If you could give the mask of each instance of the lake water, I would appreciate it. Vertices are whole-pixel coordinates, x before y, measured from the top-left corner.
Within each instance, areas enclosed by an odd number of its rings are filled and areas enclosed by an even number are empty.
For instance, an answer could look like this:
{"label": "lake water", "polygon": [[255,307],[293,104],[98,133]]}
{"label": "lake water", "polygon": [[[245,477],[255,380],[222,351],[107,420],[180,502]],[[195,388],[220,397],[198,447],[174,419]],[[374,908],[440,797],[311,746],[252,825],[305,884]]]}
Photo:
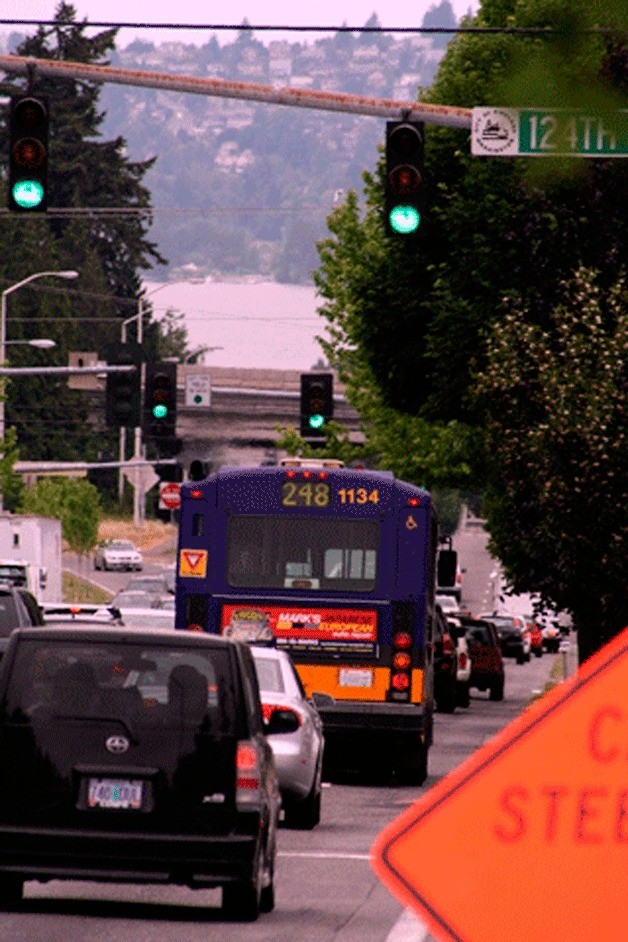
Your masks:
{"label": "lake water", "polygon": [[204,361],[207,365],[226,367],[291,369],[309,371],[324,354],[315,338],[317,334],[325,335],[326,321],[316,313],[317,301],[314,287],[277,284],[273,282],[221,281],[208,280],[201,282],[144,282],[157,320],[169,309],[184,313],[190,349],[200,346],[217,346],[225,348],[206,353]]}

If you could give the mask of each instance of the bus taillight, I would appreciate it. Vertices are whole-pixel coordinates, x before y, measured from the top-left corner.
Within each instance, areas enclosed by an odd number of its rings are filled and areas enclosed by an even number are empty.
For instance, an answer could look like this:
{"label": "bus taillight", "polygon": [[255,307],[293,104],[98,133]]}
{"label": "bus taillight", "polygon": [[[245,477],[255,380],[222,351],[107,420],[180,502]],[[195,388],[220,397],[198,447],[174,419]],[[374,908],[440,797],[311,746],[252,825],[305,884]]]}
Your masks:
{"label": "bus taillight", "polygon": [[411,660],[410,655],[406,652],[396,652],[393,657],[393,667],[397,670],[408,670],[411,664]]}
{"label": "bus taillight", "polygon": [[397,672],[392,675],[391,682],[391,686],[395,691],[404,692],[409,691],[410,679],[407,673]]}
{"label": "bus taillight", "polygon": [[203,629],[201,625],[194,623],[187,625],[187,630],[191,632],[198,632],[203,633]]}
{"label": "bus taillight", "polygon": [[412,638],[409,632],[400,631],[396,633],[393,638],[393,647],[401,649],[407,649],[411,648],[412,644]]}

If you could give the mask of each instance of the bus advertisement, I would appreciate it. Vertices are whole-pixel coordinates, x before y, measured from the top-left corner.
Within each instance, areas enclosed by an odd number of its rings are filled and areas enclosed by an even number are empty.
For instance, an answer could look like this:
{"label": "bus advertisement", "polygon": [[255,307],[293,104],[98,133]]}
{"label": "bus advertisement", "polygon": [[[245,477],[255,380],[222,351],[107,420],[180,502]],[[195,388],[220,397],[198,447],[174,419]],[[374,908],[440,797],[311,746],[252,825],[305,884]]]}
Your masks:
{"label": "bus advertisement", "polygon": [[176,628],[206,631],[259,643],[271,643],[290,652],[306,692],[316,704],[323,720],[328,761],[363,768],[369,761],[407,781],[421,783],[427,775],[428,750],[432,740],[434,595],[437,522],[430,493],[393,477],[392,473],[342,467],[338,460],[286,459],[278,466],[251,468],[224,468],[202,480],[182,484],[176,588]]}

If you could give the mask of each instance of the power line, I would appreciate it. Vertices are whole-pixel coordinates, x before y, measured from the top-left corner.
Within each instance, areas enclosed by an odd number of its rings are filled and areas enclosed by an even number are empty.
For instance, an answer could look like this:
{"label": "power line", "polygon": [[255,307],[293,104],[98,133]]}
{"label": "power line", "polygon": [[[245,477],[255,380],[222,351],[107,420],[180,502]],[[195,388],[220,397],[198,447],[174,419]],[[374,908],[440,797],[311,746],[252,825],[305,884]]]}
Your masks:
{"label": "power line", "polygon": [[[551,27],[493,27],[485,26],[429,27],[422,26],[412,27],[354,26],[304,25],[306,26],[258,24],[164,23],[93,21],[73,21],[18,19],[9,19],[1,18],[0,25],[48,26],[53,27],[75,26],[114,29],[147,29],[248,32],[352,33],[381,34],[465,34],[560,35],[568,31]],[[612,33],[626,33],[625,29],[613,27],[592,27],[570,31],[570,35],[590,35]]]}

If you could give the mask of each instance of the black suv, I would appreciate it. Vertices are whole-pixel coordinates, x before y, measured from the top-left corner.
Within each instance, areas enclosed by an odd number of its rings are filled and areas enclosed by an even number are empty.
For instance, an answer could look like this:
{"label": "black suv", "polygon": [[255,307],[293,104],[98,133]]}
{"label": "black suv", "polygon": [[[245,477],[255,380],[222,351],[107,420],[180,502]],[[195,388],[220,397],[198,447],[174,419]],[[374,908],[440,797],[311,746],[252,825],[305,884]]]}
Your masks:
{"label": "black suv", "polygon": [[[126,632],[116,627],[54,627],[14,631],[9,642],[0,683],[0,753],[10,774],[0,776],[0,906],[20,901],[24,880],[80,879],[146,883],[172,883],[196,888],[223,887],[223,911],[232,918],[250,920],[274,907],[274,874],[280,798],[273,756],[264,731],[255,667],[249,646],[233,640],[161,629]],[[266,733],[283,731],[269,723]]]}
{"label": "black suv", "polygon": [[471,659],[471,670],[470,685],[481,691],[488,690],[490,699],[494,701],[502,701],[504,697],[505,672],[500,643],[495,626],[489,620],[460,617],[461,623],[465,630],[467,639],[469,655]]}

